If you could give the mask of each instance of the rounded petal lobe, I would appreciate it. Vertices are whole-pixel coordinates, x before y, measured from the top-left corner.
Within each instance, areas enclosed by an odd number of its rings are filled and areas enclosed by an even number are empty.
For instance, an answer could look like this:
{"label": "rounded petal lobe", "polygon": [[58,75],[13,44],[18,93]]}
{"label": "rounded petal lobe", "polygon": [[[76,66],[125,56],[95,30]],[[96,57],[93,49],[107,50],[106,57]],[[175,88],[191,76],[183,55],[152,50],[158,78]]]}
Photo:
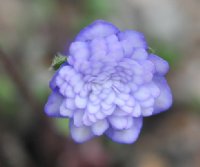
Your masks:
{"label": "rounded petal lobe", "polygon": [[55,89],[57,85],[56,84],[56,79],[58,75],[60,69],[58,69],[51,79],[49,83],[49,87],[53,90]]}
{"label": "rounded petal lobe", "polygon": [[110,116],[109,119],[110,124],[111,124],[114,129],[126,129],[128,120],[128,118],[126,117],[119,116],[121,117],[117,116]]}
{"label": "rounded petal lobe", "polygon": [[99,136],[100,135],[101,135],[108,129],[109,125],[107,121],[108,120],[102,119],[104,120],[100,120],[93,124],[92,126],[92,130],[94,134]]}
{"label": "rounded petal lobe", "polygon": [[131,46],[133,48],[143,48],[147,49],[148,46],[147,45],[144,35],[140,32],[135,31],[131,30],[126,30],[126,31],[119,33],[119,39],[122,41],[126,41],[126,43],[124,44]]}
{"label": "rounded petal lobe", "polygon": [[80,127],[83,126],[83,122],[82,118],[83,118],[84,111],[80,110],[76,110],[78,111],[74,112],[74,118],[73,116],[74,120],[74,124],[76,127]]}
{"label": "rounded petal lobe", "polygon": [[117,33],[119,30],[112,24],[108,22],[102,20],[98,20],[94,22],[90,25],[86,27],[77,35],[76,40],[77,41],[86,41],[91,40],[97,38],[105,37],[110,35],[113,34]]}
{"label": "rounded petal lobe", "polygon": [[132,59],[139,60],[145,60],[148,56],[148,54],[146,50],[142,48],[138,48],[140,49],[136,49],[131,56]]}
{"label": "rounded petal lobe", "polygon": [[153,54],[150,54],[149,56],[149,60],[153,62],[155,66],[156,70],[157,73],[161,75],[165,75],[169,70],[169,66],[168,62],[163,59],[160,57]]}
{"label": "rounded petal lobe", "polygon": [[54,91],[49,97],[47,102],[45,106],[45,113],[50,116],[59,117],[60,115],[60,107],[63,102],[63,98],[64,99],[62,95],[61,95],[56,91]]}
{"label": "rounded petal lobe", "polygon": [[83,127],[78,127],[74,126],[73,122],[74,121],[70,120],[70,128],[71,136],[76,142],[81,143],[86,141],[90,139],[94,136],[90,128],[91,127],[81,126]]}
{"label": "rounded petal lobe", "polygon": [[165,78],[163,77],[155,77],[154,80],[156,84],[159,88],[160,90],[160,94],[155,100],[155,109],[153,113],[154,114],[156,114],[163,111],[167,110],[172,104],[172,94],[167,82]]}
{"label": "rounded petal lobe", "polygon": [[73,110],[68,108],[67,107],[65,102],[62,102],[61,106],[60,107],[60,115],[64,117],[72,117],[73,115]]}
{"label": "rounded petal lobe", "polygon": [[76,107],[82,109],[86,107],[87,105],[87,98],[84,98],[78,95],[75,97],[75,103]]}
{"label": "rounded petal lobe", "polygon": [[142,118],[133,118],[133,123],[132,127],[131,127],[128,129],[122,130],[118,130],[111,128],[109,128],[107,132],[106,131],[107,136],[111,138],[113,141],[126,144],[130,144],[136,141],[139,135],[142,125]]}

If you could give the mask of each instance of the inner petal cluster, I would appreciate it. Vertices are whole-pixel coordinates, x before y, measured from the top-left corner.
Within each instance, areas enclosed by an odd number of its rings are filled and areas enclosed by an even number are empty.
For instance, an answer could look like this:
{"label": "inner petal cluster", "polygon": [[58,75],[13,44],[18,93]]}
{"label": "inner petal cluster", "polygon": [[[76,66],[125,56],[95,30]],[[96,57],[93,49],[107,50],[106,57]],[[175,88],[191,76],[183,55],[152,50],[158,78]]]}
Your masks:
{"label": "inner petal cluster", "polygon": [[[155,71],[153,63],[148,60],[146,60],[140,63],[130,58],[125,58],[121,61],[105,67],[103,63],[94,64],[88,69],[84,69],[88,72],[84,74],[79,73],[73,68],[69,66],[65,66],[60,69],[54,82],[55,88],[58,87],[60,92],[65,98],[62,103],[60,113],[63,116],[71,117],[74,123],[77,127],[94,125],[106,118],[103,124],[109,124],[117,129],[127,129],[131,127],[133,123],[132,117],[148,116],[152,114],[155,100],[160,95],[160,90],[152,80]],[[108,126],[105,126],[104,132]]]}

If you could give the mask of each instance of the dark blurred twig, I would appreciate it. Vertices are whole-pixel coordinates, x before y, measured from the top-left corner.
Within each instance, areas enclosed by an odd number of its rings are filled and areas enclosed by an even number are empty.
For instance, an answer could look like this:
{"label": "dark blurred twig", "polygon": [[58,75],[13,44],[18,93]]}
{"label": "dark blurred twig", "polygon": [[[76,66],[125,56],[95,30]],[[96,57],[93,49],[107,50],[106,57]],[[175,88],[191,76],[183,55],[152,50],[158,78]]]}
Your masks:
{"label": "dark blurred twig", "polygon": [[25,82],[20,74],[19,70],[16,67],[16,65],[2,49],[0,47],[0,60],[2,63],[5,69],[15,84],[18,90],[25,100],[30,105],[31,109],[35,111],[39,111],[39,107],[37,101],[34,97],[30,90],[27,86],[26,82]]}

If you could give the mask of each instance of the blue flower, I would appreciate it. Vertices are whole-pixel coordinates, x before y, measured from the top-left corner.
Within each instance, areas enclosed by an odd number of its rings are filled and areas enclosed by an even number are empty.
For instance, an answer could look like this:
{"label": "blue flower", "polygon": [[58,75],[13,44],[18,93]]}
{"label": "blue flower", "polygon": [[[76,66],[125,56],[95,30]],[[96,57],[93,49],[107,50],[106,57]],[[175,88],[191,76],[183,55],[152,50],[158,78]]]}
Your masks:
{"label": "blue flower", "polygon": [[94,137],[105,134],[114,141],[122,143],[131,143],[135,142],[139,135],[142,125],[143,117],[151,116],[166,110],[172,105],[172,98],[171,91],[164,76],[169,70],[168,62],[153,54],[148,53],[148,46],[142,33],[130,30],[125,31],[121,31],[112,24],[102,20],[98,20],[82,30],[77,36],[74,42],[71,43],[68,55],[68,64],[63,64],[55,74],[50,82],[50,86],[52,93],[49,97],[48,101],[45,106],[45,111],[49,116],[70,118],[70,130],[72,138],[79,143],[84,142]]}

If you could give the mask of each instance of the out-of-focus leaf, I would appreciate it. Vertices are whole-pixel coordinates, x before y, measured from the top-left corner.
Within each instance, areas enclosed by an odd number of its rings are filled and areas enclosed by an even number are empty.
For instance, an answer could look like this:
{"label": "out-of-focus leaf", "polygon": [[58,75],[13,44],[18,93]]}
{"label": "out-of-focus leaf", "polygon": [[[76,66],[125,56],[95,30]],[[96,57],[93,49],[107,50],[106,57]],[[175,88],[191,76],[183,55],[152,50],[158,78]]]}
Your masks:
{"label": "out-of-focus leaf", "polygon": [[1,75],[0,80],[0,100],[6,102],[13,101],[13,98],[15,98],[15,90],[14,86],[9,79],[10,78],[8,78],[5,76]]}
{"label": "out-of-focus leaf", "polygon": [[56,128],[62,135],[67,136],[69,132],[69,128],[68,123],[69,125],[69,120],[66,118],[58,118],[54,119],[55,126]]}
{"label": "out-of-focus leaf", "polygon": [[83,16],[81,20],[80,21],[80,25],[78,25],[79,29],[80,27],[84,27],[89,24],[95,20],[100,19],[104,19],[106,20],[109,15],[112,11],[113,7],[111,3],[107,3],[109,2],[106,0],[86,0],[84,4],[85,4],[84,9]]}
{"label": "out-of-focus leaf", "polygon": [[99,14],[103,15],[108,14],[111,8],[111,4],[109,3],[105,0],[100,0],[102,1],[96,0],[86,0],[87,6],[87,10],[90,14],[91,13],[98,15],[101,15]]}
{"label": "out-of-focus leaf", "polygon": [[151,49],[150,53],[151,52],[153,51],[153,53],[163,58],[168,61],[171,66],[173,66],[177,63],[179,58],[180,58],[180,54],[178,50],[175,46],[170,45],[170,44],[159,40],[153,39],[154,40],[150,40],[150,44],[151,48],[153,48],[153,50]]}

